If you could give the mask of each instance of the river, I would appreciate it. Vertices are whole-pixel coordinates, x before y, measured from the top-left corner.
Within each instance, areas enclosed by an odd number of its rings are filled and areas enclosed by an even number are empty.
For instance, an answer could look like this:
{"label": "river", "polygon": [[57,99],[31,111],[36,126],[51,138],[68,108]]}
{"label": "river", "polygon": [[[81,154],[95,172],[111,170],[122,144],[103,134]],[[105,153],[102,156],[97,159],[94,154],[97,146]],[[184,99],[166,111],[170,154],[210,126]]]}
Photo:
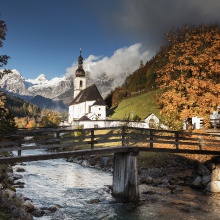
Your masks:
{"label": "river", "polygon": [[[51,213],[35,219],[44,220],[52,219],[55,220],[74,220],[72,219],[81,220],[89,219],[87,220],[104,219],[108,220],[119,219],[130,219],[132,220],[155,219],[154,213],[146,211],[146,207],[136,206],[132,204],[123,204],[116,200],[112,197],[108,186],[112,184],[112,174],[98,170],[93,168],[83,167],[77,164],[68,162],[64,159],[58,159],[54,160],[50,160],[30,162],[20,165],[15,165],[18,167],[22,166],[26,171],[22,173],[23,177],[22,181],[26,184],[24,188],[17,188],[17,192],[21,192],[26,197],[32,200],[37,207],[43,207],[60,206],[59,210],[52,214]],[[28,150],[24,153],[23,155],[29,154]],[[36,151],[39,155],[43,151]]]}
{"label": "river", "polygon": [[[56,212],[47,214],[41,217],[35,217],[35,219],[44,220],[125,220],[177,220],[193,219],[202,220],[208,219],[213,220],[220,219],[220,196],[216,195],[207,195],[200,191],[193,190],[188,187],[182,187],[183,193],[177,194],[172,194],[168,188],[163,186],[157,187],[144,185],[140,186],[141,196],[141,202],[138,204],[125,204],[118,201],[112,197],[108,186],[112,184],[112,174],[92,168],[84,167],[74,163],[68,162],[64,159],[29,162],[24,164],[16,165],[15,169],[22,166],[26,171],[22,173],[23,177],[22,181],[26,184],[24,188],[17,188],[17,192],[21,192],[26,197],[32,200],[35,205],[40,208],[55,206],[61,207]],[[35,152],[39,154],[46,153],[39,150]],[[27,150],[25,154],[31,154]]]}

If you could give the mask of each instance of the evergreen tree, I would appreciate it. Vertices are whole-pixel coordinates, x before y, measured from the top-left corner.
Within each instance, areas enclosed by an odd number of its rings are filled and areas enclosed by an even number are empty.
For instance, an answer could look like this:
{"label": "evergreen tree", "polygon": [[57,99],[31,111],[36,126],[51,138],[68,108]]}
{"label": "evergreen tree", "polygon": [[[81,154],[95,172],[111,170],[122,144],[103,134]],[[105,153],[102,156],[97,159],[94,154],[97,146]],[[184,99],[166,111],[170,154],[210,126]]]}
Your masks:
{"label": "evergreen tree", "polygon": [[[2,91],[0,94],[0,134],[2,134],[14,131],[16,128],[14,118],[13,116],[8,109],[5,108],[5,102],[6,98],[4,93]],[[5,40],[5,37],[7,29],[5,22],[2,20],[0,20],[0,47],[4,46],[3,45],[3,40]],[[2,67],[7,64],[7,62],[10,57],[6,55],[0,55],[0,67]],[[1,72],[0,73],[0,79],[1,79],[3,75],[8,73],[11,71],[6,70]]]}

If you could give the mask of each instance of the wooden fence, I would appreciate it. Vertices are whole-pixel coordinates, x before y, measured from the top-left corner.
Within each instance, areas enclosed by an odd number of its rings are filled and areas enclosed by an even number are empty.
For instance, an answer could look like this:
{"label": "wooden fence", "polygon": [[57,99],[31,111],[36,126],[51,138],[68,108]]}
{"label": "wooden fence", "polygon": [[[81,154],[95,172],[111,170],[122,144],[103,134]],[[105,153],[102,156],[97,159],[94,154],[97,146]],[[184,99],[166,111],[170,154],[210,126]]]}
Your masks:
{"label": "wooden fence", "polygon": [[210,123],[213,128],[220,128],[220,119],[210,119]]}
{"label": "wooden fence", "polygon": [[216,155],[220,154],[220,134],[212,133],[214,134],[206,133],[188,133],[184,131],[178,131],[160,130],[126,127],[121,127],[98,128],[82,129],[60,128],[54,129],[50,129],[20,130],[14,134],[2,135],[0,137],[0,153],[6,151],[18,151],[18,156],[22,155],[20,151],[27,150],[44,149],[50,152],[59,151],[70,151],[86,149],[103,148],[126,146],[133,147],[137,150],[144,151],[153,151],[168,152],[183,153],[212,154]]}

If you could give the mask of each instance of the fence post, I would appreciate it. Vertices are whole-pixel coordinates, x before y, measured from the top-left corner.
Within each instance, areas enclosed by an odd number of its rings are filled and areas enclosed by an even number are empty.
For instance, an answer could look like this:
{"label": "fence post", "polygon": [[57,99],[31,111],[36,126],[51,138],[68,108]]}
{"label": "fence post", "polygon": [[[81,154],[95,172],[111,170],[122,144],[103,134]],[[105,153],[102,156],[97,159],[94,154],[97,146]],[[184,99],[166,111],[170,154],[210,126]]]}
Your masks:
{"label": "fence post", "polygon": [[176,145],[176,149],[179,149],[179,132],[177,130],[175,133],[175,140],[176,144],[174,145]]}
{"label": "fence post", "polygon": [[18,156],[21,156],[21,145],[22,147],[21,142],[22,137],[20,135],[19,139],[18,148]]}
{"label": "fence post", "polygon": [[125,134],[125,126],[122,126],[122,146],[124,146]]}
{"label": "fence post", "polygon": [[60,137],[60,132],[59,131],[54,133],[54,138],[55,138],[59,139]]}
{"label": "fence post", "polygon": [[94,134],[94,130],[95,129],[91,128],[91,149],[94,149],[94,136],[95,138]]}
{"label": "fence post", "polygon": [[198,136],[199,140],[199,149],[202,150],[202,136],[200,135]]}
{"label": "fence post", "polygon": [[153,130],[150,130],[150,148],[153,148]]}

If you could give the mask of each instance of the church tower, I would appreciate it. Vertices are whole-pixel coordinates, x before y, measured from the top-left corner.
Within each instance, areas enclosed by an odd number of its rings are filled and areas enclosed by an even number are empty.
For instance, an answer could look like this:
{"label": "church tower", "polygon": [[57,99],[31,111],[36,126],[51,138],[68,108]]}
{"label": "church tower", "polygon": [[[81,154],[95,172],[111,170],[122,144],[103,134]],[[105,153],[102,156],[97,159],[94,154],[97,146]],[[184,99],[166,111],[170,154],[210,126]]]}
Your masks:
{"label": "church tower", "polygon": [[81,47],[80,50],[80,56],[78,58],[78,68],[75,73],[74,86],[74,98],[78,95],[80,91],[85,89],[86,87],[86,81],[85,72],[83,68],[83,57],[81,55]]}

